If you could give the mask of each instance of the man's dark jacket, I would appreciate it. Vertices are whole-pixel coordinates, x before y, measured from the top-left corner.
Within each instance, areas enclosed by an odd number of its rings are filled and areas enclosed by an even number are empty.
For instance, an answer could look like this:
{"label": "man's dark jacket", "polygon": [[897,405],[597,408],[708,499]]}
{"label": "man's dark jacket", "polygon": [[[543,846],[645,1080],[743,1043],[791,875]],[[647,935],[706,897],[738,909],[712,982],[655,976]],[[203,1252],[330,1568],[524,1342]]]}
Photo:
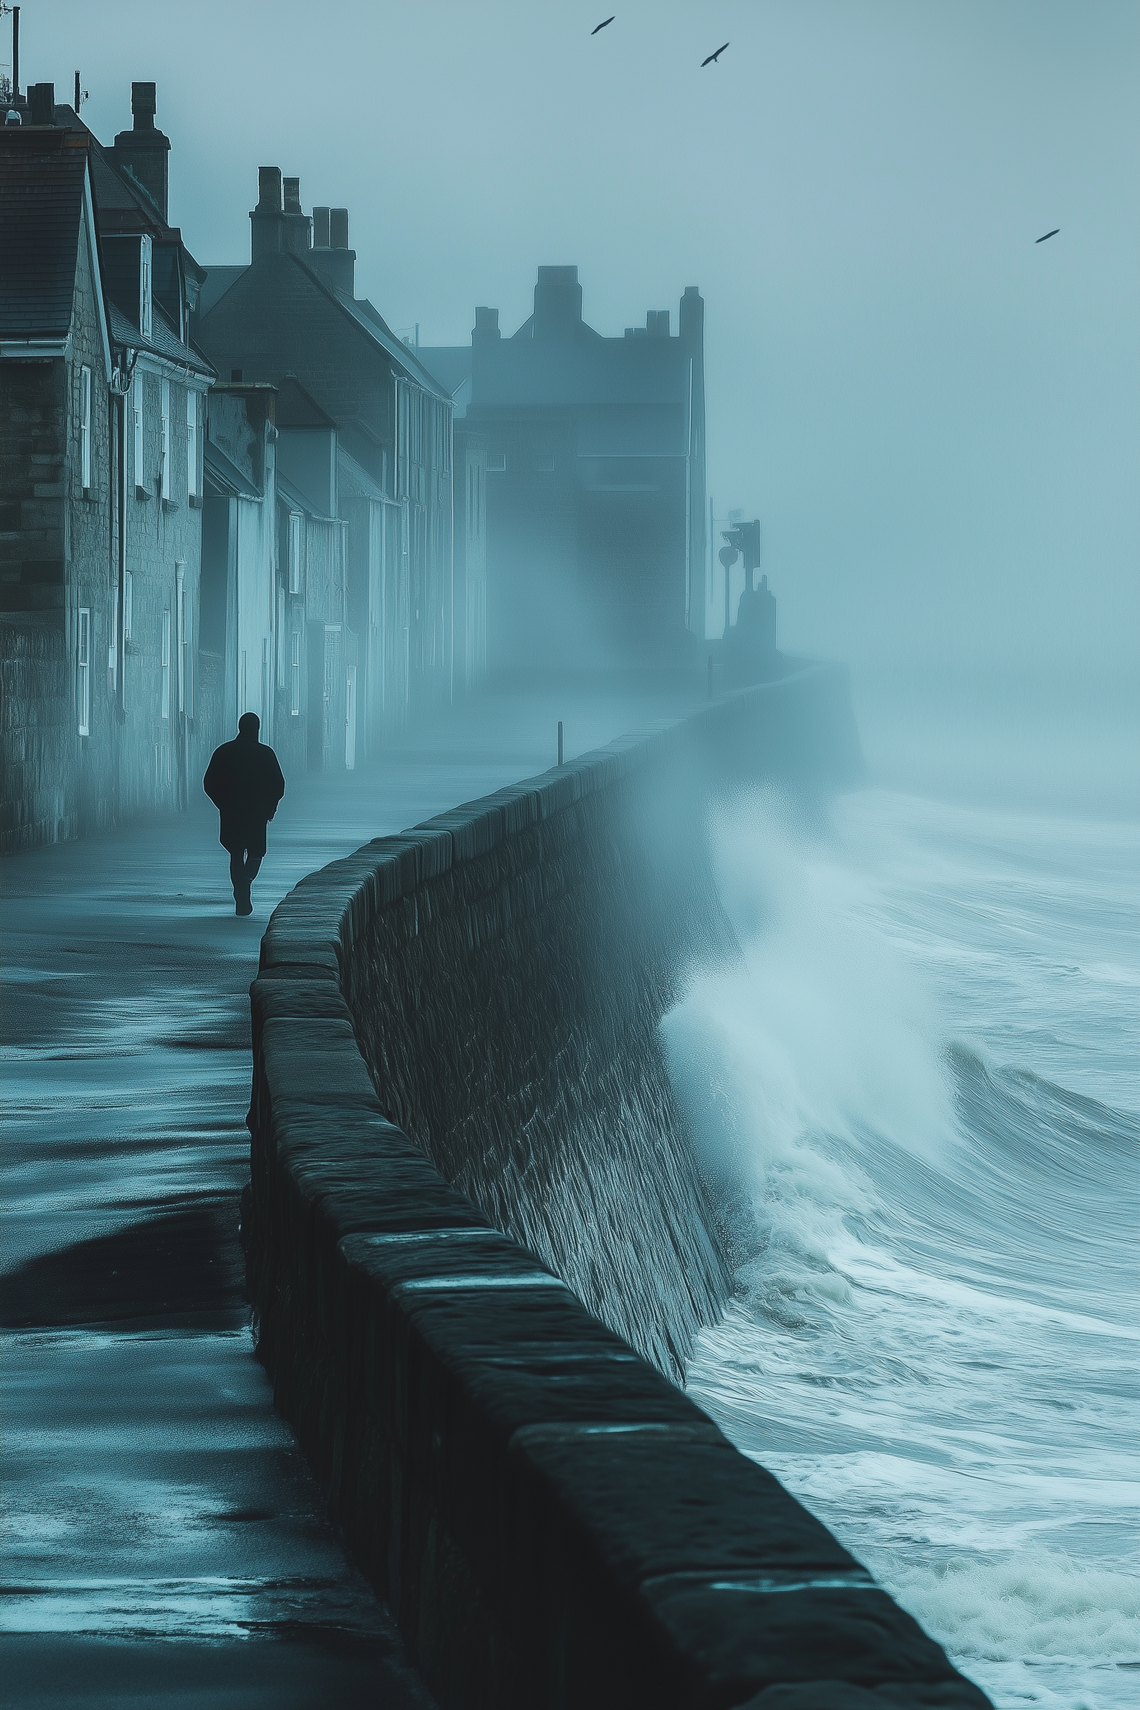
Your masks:
{"label": "man's dark jacket", "polygon": [[204,790],[221,813],[220,843],[230,849],[250,830],[262,830],[267,821],[274,817],[278,804],[285,792],[285,782],[274,750],[256,739],[240,735],[214,750],[204,778]]}

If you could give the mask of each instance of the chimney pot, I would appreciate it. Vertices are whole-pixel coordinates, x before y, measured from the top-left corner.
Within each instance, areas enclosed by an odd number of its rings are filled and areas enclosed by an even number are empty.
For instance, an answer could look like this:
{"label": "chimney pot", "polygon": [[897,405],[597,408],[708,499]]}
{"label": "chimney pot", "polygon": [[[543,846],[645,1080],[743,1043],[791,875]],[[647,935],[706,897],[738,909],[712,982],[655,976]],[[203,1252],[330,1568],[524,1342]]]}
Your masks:
{"label": "chimney pot", "polygon": [[153,130],[156,110],[156,84],[152,82],[131,82],[131,107],[133,118],[133,127],[136,131],[143,130]]}
{"label": "chimney pot", "polygon": [[54,82],[40,82],[30,86],[28,93],[28,113],[29,123],[33,125],[51,125],[54,121],[54,107],[55,101]]}
{"label": "chimney pot", "polygon": [[296,214],[301,212],[300,195],[300,182],[299,177],[284,177],[283,184],[284,212]]}
{"label": "chimney pot", "polygon": [[472,336],[473,342],[492,341],[501,338],[499,323],[499,309],[483,306],[475,309],[475,324]]}
{"label": "chimney pot", "polygon": [[280,213],[282,209],[282,177],[280,167],[262,167],[258,171],[258,213]]}
{"label": "chimney pot", "polygon": [[329,212],[330,230],[330,247],[334,249],[347,249],[349,245],[348,210],[344,208],[330,208]]}
{"label": "chimney pot", "polygon": [[330,247],[330,210],[328,206],[314,206],[312,215],[313,221],[313,247],[326,249]]}

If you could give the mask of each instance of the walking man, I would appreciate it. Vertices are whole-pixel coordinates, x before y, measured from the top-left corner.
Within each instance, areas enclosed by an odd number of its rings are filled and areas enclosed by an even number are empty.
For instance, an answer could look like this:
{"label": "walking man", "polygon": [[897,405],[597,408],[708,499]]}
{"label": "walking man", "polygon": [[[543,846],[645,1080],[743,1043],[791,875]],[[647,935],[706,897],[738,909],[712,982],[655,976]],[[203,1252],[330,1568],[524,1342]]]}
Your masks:
{"label": "walking man", "polygon": [[230,872],[238,917],[252,914],[251,886],[265,854],[267,822],[273,818],[285,790],[285,781],[273,749],[259,742],[260,721],[257,715],[248,711],[239,717],[237,738],[219,746],[212,755],[204,779],[204,790],[220,812],[220,842],[230,855]]}

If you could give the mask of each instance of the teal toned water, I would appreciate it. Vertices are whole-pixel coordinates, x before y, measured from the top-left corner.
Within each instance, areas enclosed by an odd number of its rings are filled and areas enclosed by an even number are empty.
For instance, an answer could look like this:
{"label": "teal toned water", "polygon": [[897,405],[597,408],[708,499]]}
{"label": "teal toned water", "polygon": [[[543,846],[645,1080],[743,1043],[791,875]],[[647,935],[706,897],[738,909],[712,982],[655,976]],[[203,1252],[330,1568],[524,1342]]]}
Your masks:
{"label": "teal toned water", "polygon": [[1140,1703],[1140,1555],[1137,1548],[1138,1205],[1140,978],[1136,825],[967,808],[877,789],[842,798],[823,826],[798,824],[775,798],[743,802],[716,828],[721,890],[747,954],[743,970],[699,978],[664,1026],[675,1082],[703,1145],[733,1158],[748,1183],[737,1297],[721,1324],[703,1336],[689,1372],[689,1390],[743,1450],[766,1464],[840,1536],[998,1704],[1117,1710]]}

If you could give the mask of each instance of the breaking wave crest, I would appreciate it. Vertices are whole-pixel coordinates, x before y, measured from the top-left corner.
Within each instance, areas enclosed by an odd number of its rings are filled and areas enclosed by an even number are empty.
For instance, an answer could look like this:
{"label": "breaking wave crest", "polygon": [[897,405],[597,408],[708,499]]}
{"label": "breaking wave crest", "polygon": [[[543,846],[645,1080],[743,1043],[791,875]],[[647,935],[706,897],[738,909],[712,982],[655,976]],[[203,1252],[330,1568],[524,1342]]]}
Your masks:
{"label": "breaking wave crest", "polygon": [[[688,1375],[690,1390],[745,1451],[760,1459],[822,1517],[1002,1706],[1026,1700],[1103,1710],[1131,1703],[1140,1653],[1140,1571],[1131,1524],[1138,1496],[1129,1436],[1140,1338],[1135,1321],[1138,1117],[1126,1104],[1131,949],[1100,939],[1096,969],[1076,954],[1099,900],[1095,883],[1075,898],[1072,866],[1043,871],[1039,830],[948,821],[944,809],[869,793],[841,805],[831,826],[811,822],[779,797],[756,795],[726,814],[715,833],[720,891],[743,952],[734,968],[698,972],[662,1029],[672,1079],[700,1155],[724,1206],[739,1292],[724,1320],[704,1334]],[[1109,920],[1118,919],[1115,864],[1091,862]]]}

